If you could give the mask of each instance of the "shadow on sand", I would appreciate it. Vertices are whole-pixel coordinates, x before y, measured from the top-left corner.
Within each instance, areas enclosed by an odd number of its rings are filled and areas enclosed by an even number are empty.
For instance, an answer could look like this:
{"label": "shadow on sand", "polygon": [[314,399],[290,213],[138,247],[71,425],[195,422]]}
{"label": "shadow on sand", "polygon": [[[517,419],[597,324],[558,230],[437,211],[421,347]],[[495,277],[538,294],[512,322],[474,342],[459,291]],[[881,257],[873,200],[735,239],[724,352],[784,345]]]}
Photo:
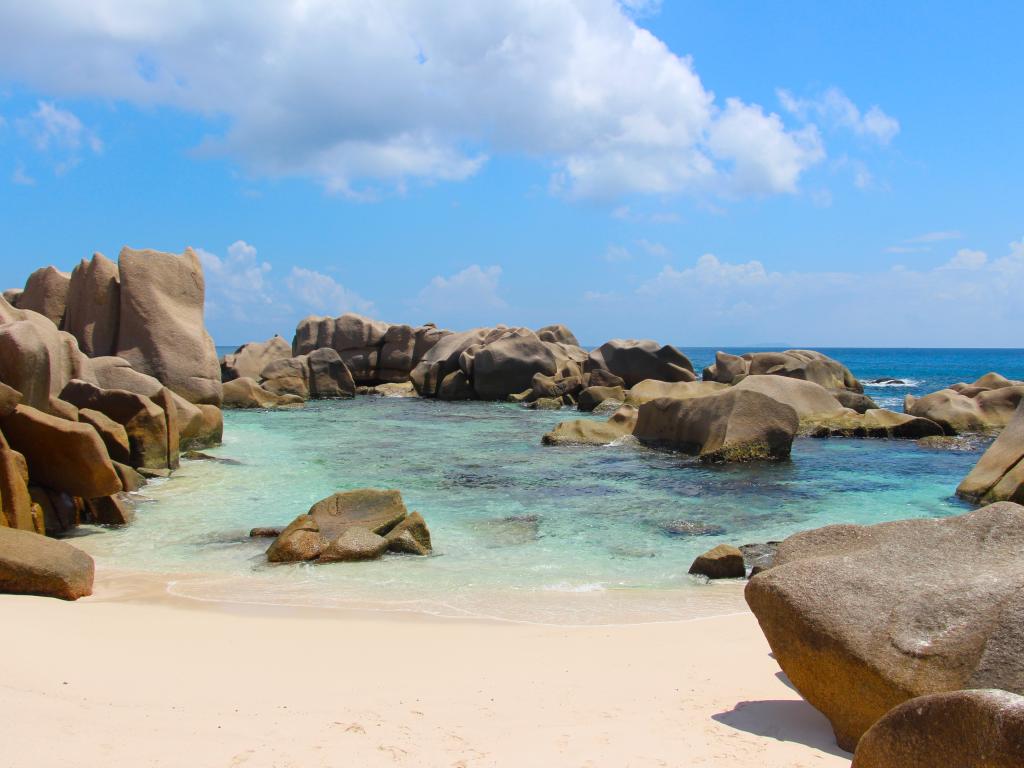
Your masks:
{"label": "shadow on sand", "polygon": [[830,725],[825,717],[804,701],[786,700],[741,701],[731,710],[713,715],[711,719],[735,729],[785,742],[799,743],[836,756],[852,758],[851,754],[841,749],[836,745]]}

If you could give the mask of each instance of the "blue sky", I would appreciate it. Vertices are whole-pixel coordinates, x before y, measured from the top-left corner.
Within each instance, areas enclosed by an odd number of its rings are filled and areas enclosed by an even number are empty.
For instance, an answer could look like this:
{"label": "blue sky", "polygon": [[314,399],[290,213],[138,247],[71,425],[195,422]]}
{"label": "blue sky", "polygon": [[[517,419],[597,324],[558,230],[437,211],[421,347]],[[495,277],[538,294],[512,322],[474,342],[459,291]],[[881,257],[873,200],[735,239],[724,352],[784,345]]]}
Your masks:
{"label": "blue sky", "polygon": [[0,285],[18,287],[33,268],[51,263],[65,270],[97,250],[114,257],[122,246],[202,250],[208,285],[208,325],[221,345],[292,332],[301,316],[359,311],[397,322],[433,321],[449,327],[566,322],[589,344],[616,336],[649,337],[685,345],[1019,346],[1024,278],[1023,151],[1024,81],[1018,46],[1024,11],[1020,3],[897,3],[571,1],[328,3],[40,2],[0,7]]}

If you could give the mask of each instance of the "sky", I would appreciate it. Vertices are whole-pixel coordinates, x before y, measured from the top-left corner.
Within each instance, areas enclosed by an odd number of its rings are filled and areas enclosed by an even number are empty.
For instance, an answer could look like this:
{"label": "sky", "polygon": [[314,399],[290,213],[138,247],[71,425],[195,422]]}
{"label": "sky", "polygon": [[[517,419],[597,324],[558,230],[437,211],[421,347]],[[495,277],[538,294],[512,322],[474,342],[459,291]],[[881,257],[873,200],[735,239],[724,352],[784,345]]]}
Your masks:
{"label": "sky", "polygon": [[113,258],[123,246],[199,251],[207,280],[207,325],[219,345],[290,335],[301,317],[358,312],[394,322],[448,326],[568,324],[585,345],[617,337],[651,338],[684,346],[879,346],[1020,347],[1024,285],[1024,67],[1019,54],[1024,5],[1017,2],[785,2],[613,0],[359,0],[234,1],[34,0],[0,7],[0,287],[17,287],[40,265],[68,270],[97,250]]}

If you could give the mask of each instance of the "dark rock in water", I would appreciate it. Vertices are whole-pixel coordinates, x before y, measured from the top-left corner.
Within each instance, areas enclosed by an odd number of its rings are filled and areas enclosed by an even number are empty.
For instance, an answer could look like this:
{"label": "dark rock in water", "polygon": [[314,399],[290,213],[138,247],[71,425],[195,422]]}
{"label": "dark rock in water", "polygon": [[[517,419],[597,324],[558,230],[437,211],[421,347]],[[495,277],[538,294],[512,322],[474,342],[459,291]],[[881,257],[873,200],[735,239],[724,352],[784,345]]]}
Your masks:
{"label": "dark rock in water", "polygon": [[615,557],[640,559],[638,558],[652,558],[657,556],[657,552],[653,550],[621,546],[616,546],[609,548],[610,554]]}
{"label": "dark rock in water", "polygon": [[254,538],[275,538],[281,535],[285,528],[277,527],[255,527],[250,530],[249,537]]}
{"label": "dark rock in water", "polygon": [[209,461],[229,465],[240,465],[243,463],[237,460],[225,457],[219,457],[199,451],[194,450],[190,450],[181,454],[181,458],[196,461]]}
{"label": "dark rock in water", "polygon": [[427,555],[431,553],[432,547],[430,532],[422,515],[418,512],[413,512],[389,532],[386,537],[389,551],[417,555]]}
{"label": "dark rock in water", "polygon": [[884,377],[882,378],[877,378],[868,383],[875,384],[905,385],[908,383],[906,381],[901,379],[895,378],[888,378]]}
{"label": "dark rock in water", "polygon": [[735,578],[743,578],[746,574],[745,564],[742,552],[734,546],[721,544],[697,557],[693,562],[688,573],[694,575],[703,575],[710,579]]}
{"label": "dark rock in water", "polygon": [[891,710],[865,733],[858,745],[851,768],[936,768],[942,766],[972,768],[1019,768],[1024,762],[1024,697],[1000,690],[964,690],[919,697],[906,702]]}
{"label": "dark rock in water", "polygon": [[284,529],[267,550],[266,554],[269,562],[294,562],[312,560],[319,557],[326,544],[325,537],[321,534],[316,520],[310,515],[301,515]]}
{"label": "dark rock in water", "polygon": [[833,525],[793,535],[780,544],[774,566],[749,580],[744,593],[781,667],[798,691],[831,721],[839,746],[852,752],[861,736],[890,709],[914,697],[968,688],[997,688],[1024,694],[1024,506],[1002,502],[956,517],[896,521],[869,526]]}
{"label": "dark rock in water", "polygon": [[525,403],[525,407],[534,410],[560,410],[564,405],[562,398],[539,397],[531,402]]}
{"label": "dark rock in water", "polygon": [[117,526],[126,525],[134,519],[134,510],[130,503],[126,502],[120,495],[85,500],[85,509],[89,520],[95,524]]}
{"label": "dark rock in water", "polygon": [[378,559],[388,550],[388,541],[383,537],[365,528],[354,526],[346,529],[323,549],[319,557],[319,562],[351,562]]}
{"label": "dark rock in water", "polygon": [[780,541],[771,541],[764,543],[756,543],[741,545],[739,549],[743,555],[746,566],[752,576],[771,567],[773,563]]}
{"label": "dark rock in water", "polygon": [[73,546],[32,532],[0,527],[0,593],[50,596],[68,600],[74,600],[92,593],[94,573],[94,563],[91,557]]}
{"label": "dark rock in water", "polygon": [[172,474],[171,470],[164,468],[137,467],[137,471],[143,478],[150,479],[163,479],[170,478]]}
{"label": "dark rock in water", "polygon": [[700,521],[686,520],[676,520],[661,524],[657,527],[664,533],[670,536],[689,537],[722,535],[726,533],[726,529],[721,526]]}

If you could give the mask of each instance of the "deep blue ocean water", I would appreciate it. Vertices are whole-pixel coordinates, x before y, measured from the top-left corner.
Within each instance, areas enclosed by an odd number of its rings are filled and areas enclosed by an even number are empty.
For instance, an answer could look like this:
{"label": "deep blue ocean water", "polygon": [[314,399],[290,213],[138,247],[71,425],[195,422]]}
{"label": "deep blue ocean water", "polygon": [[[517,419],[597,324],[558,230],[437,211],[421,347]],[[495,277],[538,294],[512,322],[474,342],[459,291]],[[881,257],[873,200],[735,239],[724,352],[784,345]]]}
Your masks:
{"label": "deep blue ocean water", "polygon": [[[825,524],[950,515],[969,508],[953,496],[956,485],[978,459],[978,452],[935,451],[906,441],[798,438],[789,463],[706,467],[689,458],[626,445],[545,448],[539,438],[560,420],[581,417],[576,411],[532,411],[507,403],[465,403],[362,397],[353,401],[312,402],[299,411],[226,413],[225,445],[210,452],[239,463],[186,462],[173,478],[144,488],[134,525],[77,540],[105,567],[140,569],[177,576],[171,590],[200,599],[367,607],[559,623],[672,620],[740,609],[740,584],[704,584],[686,574],[693,557],[716,544],[766,541]],[[262,553],[268,542],[245,537],[250,526],[283,525],[331,492],[360,487],[399,488],[409,508],[422,511],[432,529],[436,553],[430,558],[390,557],[378,562],[324,566],[268,566]],[[995,371],[1024,380],[1024,352],[1003,350],[822,350],[846,363],[862,381],[891,376],[912,382],[908,387],[865,387],[878,401],[899,404],[907,392],[918,394]],[[687,349],[697,367],[713,361],[714,349]],[[680,522],[703,535],[679,535]]]}

